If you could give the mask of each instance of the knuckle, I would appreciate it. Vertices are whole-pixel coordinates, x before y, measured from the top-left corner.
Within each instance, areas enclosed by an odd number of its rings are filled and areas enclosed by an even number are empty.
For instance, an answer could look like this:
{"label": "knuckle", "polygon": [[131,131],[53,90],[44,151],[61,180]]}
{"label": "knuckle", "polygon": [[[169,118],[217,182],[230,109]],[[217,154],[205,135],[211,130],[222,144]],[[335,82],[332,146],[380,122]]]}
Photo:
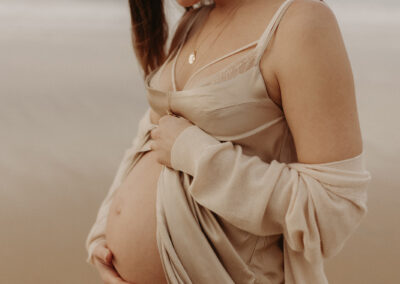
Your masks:
{"label": "knuckle", "polygon": [[169,117],[169,115],[165,115],[161,117],[159,121],[162,122],[165,120],[167,120]]}
{"label": "knuckle", "polygon": [[158,128],[155,128],[151,130],[151,134],[150,132],[152,138],[157,138],[158,134],[158,130],[159,132]]}

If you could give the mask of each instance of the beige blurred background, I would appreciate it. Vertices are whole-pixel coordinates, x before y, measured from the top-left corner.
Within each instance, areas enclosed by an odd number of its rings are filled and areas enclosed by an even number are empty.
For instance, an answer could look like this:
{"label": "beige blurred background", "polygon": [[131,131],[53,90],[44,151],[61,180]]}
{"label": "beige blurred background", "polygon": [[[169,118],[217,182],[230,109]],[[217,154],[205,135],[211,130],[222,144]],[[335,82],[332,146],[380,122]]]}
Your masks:
{"label": "beige blurred background", "polygon": [[[42,284],[101,283],[95,269],[87,264],[84,242],[102,201],[111,183],[123,153],[130,143],[135,133],[138,120],[143,114],[147,106],[140,70],[131,48],[128,3],[122,0],[0,0],[0,255],[0,284],[38,283]],[[367,165],[373,177],[369,192],[369,212],[357,231],[349,240],[340,254],[326,263],[328,278],[332,284],[361,284],[400,283],[399,259],[400,255],[400,126],[400,4],[394,0],[373,1],[361,0],[327,0],[339,20],[352,63],[356,81],[358,107],[367,159]],[[169,20],[173,24],[181,12],[171,3],[172,10]]]}

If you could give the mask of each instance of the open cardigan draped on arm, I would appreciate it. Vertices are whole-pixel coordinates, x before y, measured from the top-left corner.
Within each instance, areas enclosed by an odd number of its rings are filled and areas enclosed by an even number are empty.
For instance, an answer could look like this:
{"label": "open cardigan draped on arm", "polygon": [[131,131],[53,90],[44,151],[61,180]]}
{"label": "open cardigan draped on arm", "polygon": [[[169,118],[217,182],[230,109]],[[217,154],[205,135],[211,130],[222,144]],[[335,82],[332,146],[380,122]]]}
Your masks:
{"label": "open cardigan draped on arm", "polygon": [[[210,283],[210,279],[224,283],[238,283],[234,275],[237,264],[229,266],[234,261],[231,253],[227,263],[223,252],[219,248],[224,240],[218,232],[209,232],[217,225],[210,216],[215,215],[236,227],[250,234],[262,237],[283,234],[284,283],[328,283],[324,273],[323,260],[337,254],[360,223],[367,212],[367,187],[372,177],[365,167],[364,152],[355,157],[335,162],[317,164],[295,163],[284,163],[274,160],[269,163],[264,162],[257,156],[249,156],[244,154],[240,145],[227,141],[220,141],[197,126],[193,125],[183,130],[176,139],[171,150],[171,168],[164,166],[158,181],[157,206],[157,239],[163,266],[170,283]],[[102,203],[95,222],[86,241],[86,247],[89,253],[87,261],[92,263],[92,251],[96,244],[105,240],[105,225],[111,201],[114,193],[132,166],[131,160],[149,149],[149,132],[156,126],[150,122],[149,108],[140,121],[137,134],[130,148],[126,150],[110,189]],[[187,218],[182,212],[178,212],[183,205],[195,216],[190,226],[179,223],[178,218]],[[204,235],[198,236],[201,232],[200,226],[207,237],[206,244],[219,241],[218,246],[210,246],[219,252],[214,255],[212,249],[206,250],[203,245]],[[183,182],[184,193],[174,189],[174,182]],[[262,283],[249,276],[239,283]],[[230,245],[224,244],[224,250],[232,249]],[[187,253],[187,247],[192,247],[191,251]]]}
{"label": "open cardigan draped on arm", "polygon": [[317,262],[324,258],[328,258],[338,253],[347,239],[359,224],[367,210],[367,186],[371,177],[365,166],[363,153],[353,158],[329,163],[314,164],[298,163],[282,163],[274,160],[270,163],[265,163],[257,156],[243,155],[241,146],[230,142],[221,142],[209,135],[194,124],[185,129],[177,138],[171,151],[171,164],[174,169],[187,173],[193,177],[188,189],[193,197],[198,203],[219,215],[237,227],[256,235],[263,236],[283,234],[290,249],[303,254],[309,262]]}

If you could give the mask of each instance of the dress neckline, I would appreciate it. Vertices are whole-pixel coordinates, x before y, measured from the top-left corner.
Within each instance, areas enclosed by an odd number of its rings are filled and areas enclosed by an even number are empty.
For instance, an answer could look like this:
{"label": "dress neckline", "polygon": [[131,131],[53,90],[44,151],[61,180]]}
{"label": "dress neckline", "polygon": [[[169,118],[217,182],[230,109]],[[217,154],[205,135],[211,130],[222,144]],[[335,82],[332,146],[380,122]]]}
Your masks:
{"label": "dress neckline", "polygon": [[[145,86],[147,90],[149,90],[161,93],[177,94],[194,92],[210,88],[214,86],[219,86],[223,84],[231,83],[233,81],[237,79],[241,76],[243,76],[251,71],[252,71],[256,70],[257,74],[261,76],[263,80],[264,81],[259,64],[256,64],[245,71],[244,71],[228,79],[213,83],[202,85],[197,86],[186,89],[178,90],[164,90],[157,88],[152,87],[150,86],[150,82],[154,74],[156,73],[157,69],[153,70],[145,79]],[[267,91],[266,87],[264,91]]]}
{"label": "dress neckline", "polygon": [[[175,56],[174,56],[172,65],[171,70],[173,91],[178,92],[185,90],[186,87],[193,77],[200,72],[215,63],[224,59],[241,51],[249,48],[255,45],[259,45],[260,39],[255,40],[240,47],[221,56],[207,63],[196,70],[191,74],[185,83],[182,90],[177,90],[176,83],[176,66],[177,60],[181,53],[182,48],[186,41],[189,32],[187,32],[184,37],[183,41],[181,43]],[[217,75],[219,72],[224,70],[224,68],[216,72]]]}
{"label": "dress neckline", "polygon": [[[210,14],[210,9],[208,12],[205,8],[203,11],[199,11],[191,22],[189,26],[185,31],[183,38],[179,45],[178,49],[176,53],[172,59],[173,60],[171,70],[172,92],[178,93],[187,90],[186,87],[192,78],[201,71],[213,64],[226,58],[241,51],[249,48],[255,45],[255,51],[260,46],[259,42],[260,43],[267,30],[270,28],[270,22],[269,24],[262,34],[258,39],[246,44],[227,53],[207,63],[196,70],[191,74],[185,83],[181,90],[177,90],[176,85],[176,79],[175,77],[177,60],[185,43],[186,43],[188,35],[192,29],[194,24],[195,24],[198,17],[201,12],[206,11]],[[224,69],[219,70],[214,74],[217,74]],[[214,5],[210,5],[206,7],[208,8]],[[193,89],[197,89],[196,87]]]}
{"label": "dress neckline", "polygon": [[[263,53],[271,39],[279,23],[290,4],[293,0],[285,0],[280,6],[275,13],[262,34],[258,39],[232,51],[216,59],[203,66],[204,68],[211,64],[228,56],[239,50],[245,49],[252,45],[256,44],[254,49],[255,53],[255,64],[244,72],[241,72],[231,78],[214,83],[210,83],[193,87],[187,89],[177,90],[173,85],[173,90],[163,90],[151,87],[150,82],[156,72],[165,66],[173,58],[167,58],[163,64],[149,73],[144,80],[145,87],[148,91],[152,91],[170,96],[173,94],[178,94],[195,92],[209,89],[213,87],[231,83],[240,77],[250,73],[251,72],[256,72],[255,76],[261,76],[263,88],[266,94],[266,98],[272,101],[278,108],[282,110],[281,106],[274,102],[270,97],[268,93],[264,78],[262,74],[260,64]],[[193,17],[193,18],[185,32],[179,47],[173,59],[176,62],[181,48],[186,40],[186,38],[194,23],[201,11]],[[172,75],[174,75],[174,67],[171,71]],[[187,85],[188,81],[184,84]],[[196,70],[192,75],[196,73]],[[217,71],[216,74],[221,71]],[[222,72],[224,69],[221,69]]]}
{"label": "dress neckline", "polygon": [[[190,80],[196,74],[212,64],[224,59],[229,56],[255,45],[256,45],[255,50],[256,50],[265,32],[258,39],[244,45],[224,55],[219,57],[204,65],[195,71],[189,78],[186,82],[182,90],[177,90],[176,87],[175,72],[177,59],[191,29],[198,15],[202,11],[200,11],[191,22],[189,27],[186,29],[185,33],[176,53],[173,58],[167,58],[164,63],[157,68],[152,71],[146,76],[144,81],[146,89],[151,90],[158,92],[167,94],[174,93],[182,93],[199,90],[205,88],[210,87],[214,85],[219,85],[223,83],[227,83],[232,81],[245,73],[247,73],[257,67],[257,73],[262,76],[263,81],[264,80],[262,75],[259,60],[251,67],[245,71],[238,74],[226,80],[220,81],[220,82],[197,86],[186,89],[185,88]],[[171,60],[173,60],[172,67],[171,66],[172,84],[173,90],[163,90],[156,88],[150,87],[150,82],[156,72],[164,68]],[[215,75],[220,72],[225,70],[225,68],[217,71]],[[234,60],[231,64],[235,64]],[[257,54],[253,55],[257,57]]]}

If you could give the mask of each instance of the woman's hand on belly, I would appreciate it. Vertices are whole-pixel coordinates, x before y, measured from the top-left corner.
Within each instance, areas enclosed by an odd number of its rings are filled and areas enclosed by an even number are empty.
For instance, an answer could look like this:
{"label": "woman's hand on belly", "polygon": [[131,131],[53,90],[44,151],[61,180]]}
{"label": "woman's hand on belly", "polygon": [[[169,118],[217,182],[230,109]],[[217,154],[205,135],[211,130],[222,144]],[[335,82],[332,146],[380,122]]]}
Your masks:
{"label": "woman's hand on belly", "polygon": [[113,266],[112,261],[112,252],[107,247],[105,241],[96,246],[93,252],[95,266],[97,269],[103,282],[106,284],[133,284],[123,280],[118,274]]}
{"label": "woman's hand on belly", "polygon": [[193,124],[188,120],[182,117],[178,117],[171,115],[164,115],[159,119],[158,123],[158,127],[151,130],[150,134],[151,140],[150,147],[152,151],[154,151],[157,157],[157,162],[166,166],[171,167],[171,163],[170,159],[171,151],[173,145],[176,139],[182,131]]}

